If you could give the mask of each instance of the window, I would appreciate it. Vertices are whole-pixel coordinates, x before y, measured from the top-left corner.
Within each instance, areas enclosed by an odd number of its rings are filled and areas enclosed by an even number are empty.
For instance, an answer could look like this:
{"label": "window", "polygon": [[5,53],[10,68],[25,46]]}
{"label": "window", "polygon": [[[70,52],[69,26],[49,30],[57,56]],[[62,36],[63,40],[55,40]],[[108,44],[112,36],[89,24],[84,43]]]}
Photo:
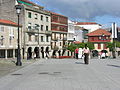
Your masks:
{"label": "window", "polygon": [[94,37],[91,37],[92,41],[94,41]]}
{"label": "window", "polygon": [[41,21],[43,21],[43,15],[41,15]]}
{"label": "window", "polygon": [[48,26],[46,26],[46,31],[48,31]]}
{"label": "window", "polygon": [[98,49],[101,49],[101,44],[98,44]]}
{"label": "window", "polygon": [[43,36],[41,36],[41,42],[44,42]]}
{"label": "window", "polygon": [[14,36],[14,30],[11,26],[9,29],[9,34],[10,36]]}
{"label": "window", "polygon": [[31,30],[31,23],[28,23],[28,30]]}
{"label": "window", "polygon": [[37,13],[36,15],[35,13],[35,19],[39,18],[38,17]]}
{"label": "window", "polygon": [[3,42],[4,38],[5,37],[1,36],[0,41],[1,46],[3,46],[4,42],[4,40]]}
{"label": "window", "polygon": [[12,42],[12,37],[10,35],[9,39],[9,43],[11,46]]}
{"label": "window", "polygon": [[46,36],[46,42],[49,42],[49,36]]}
{"label": "window", "polygon": [[37,24],[35,24],[35,29],[38,30],[39,30],[39,25]]}
{"label": "window", "polygon": [[110,37],[106,36],[106,40],[110,39],[108,38]]}
{"label": "window", "polygon": [[46,22],[48,22],[49,21],[47,16],[46,18]]}
{"label": "window", "polygon": [[0,28],[1,33],[2,32],[4,32],[4,27],[2,25]]}
{"label": "window", "polygon": [[35,42],[39,41],[38,40],[38,35],[35,35]]}
{"label": "window", "polygon": [[41,25],[41,31],[43,31],[43,25]]}
{"label": "window", "polygon": [[99,36],[99,40],[103,39],[101,38],[103,37]]}
{"label": "window", "polygon": [[60,42],[60,46],[62,46],[62,42]]}
{"label": "window", "polygon": [[29,41],[31,41],[31,35],[29,35]]}
{"label": "window", "polygon": [[28,18],[31,18],[32,17],[31,12],[28,12]]}

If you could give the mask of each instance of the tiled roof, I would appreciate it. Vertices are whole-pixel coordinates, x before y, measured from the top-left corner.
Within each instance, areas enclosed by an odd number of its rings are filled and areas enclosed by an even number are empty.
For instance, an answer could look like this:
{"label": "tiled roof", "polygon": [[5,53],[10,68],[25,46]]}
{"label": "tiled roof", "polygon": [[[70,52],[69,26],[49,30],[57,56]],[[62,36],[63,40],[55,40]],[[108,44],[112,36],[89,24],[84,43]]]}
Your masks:
{"label": "tiled roof", "polygon": [[77,22],[76,25],[92,25],[97,24],[99,23],[93,22]]}
{"label": "tiled roof", "polygon": [[32,5],[37,6],[43,9],[44,7],[41,6],[36,4],[33,2],[29,0],[18,0],[24,2],[25,2]]}
{"label": "tiled roof", "polygon": [[109,36],[112,34],[104,29],[98,29],[94,31],[85,35],[90,36],[102,36],[103,34]]}
{"label": "tiled roof", "polygon": [[18,26],[18,24],[9,20],[6,20],[0,19],[0,24],[4,24],[11,25]]}
{"label": "tiled roof", "polygon": [[68,17],[54,12],[48,11],[52,14],[57,15],[65,17]]}
{"label": "tiled roof", "polygon": [[32,4],[36,4],[28,0],[19,0],[21,1]]}

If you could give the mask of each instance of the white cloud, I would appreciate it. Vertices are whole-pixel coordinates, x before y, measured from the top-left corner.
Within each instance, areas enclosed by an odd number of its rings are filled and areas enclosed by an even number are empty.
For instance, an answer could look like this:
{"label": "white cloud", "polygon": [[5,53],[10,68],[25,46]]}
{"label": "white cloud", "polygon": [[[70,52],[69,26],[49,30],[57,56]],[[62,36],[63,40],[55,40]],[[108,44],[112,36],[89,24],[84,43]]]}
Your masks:
{"label": "white cloud", "polygon": [[69,17],[74,18],[90,19],[94,19],[95,17],[100,16],[108,15],[120,17],[120,0],[37,0],[39,1],[48,8],[54,11],[57,11]]}

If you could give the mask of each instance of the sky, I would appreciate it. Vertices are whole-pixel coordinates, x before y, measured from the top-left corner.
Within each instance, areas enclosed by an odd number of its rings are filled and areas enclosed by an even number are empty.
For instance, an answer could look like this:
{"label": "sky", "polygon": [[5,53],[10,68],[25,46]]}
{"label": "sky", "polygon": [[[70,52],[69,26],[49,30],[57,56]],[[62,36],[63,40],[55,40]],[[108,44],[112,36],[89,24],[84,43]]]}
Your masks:
{"label": "sky", "polygon": [[29,0],[44,7],[44,9],[52,11],[66,16],[71,20],[73,21],[86,22],[95,22],[100,24],[104,26],[102,27],[110,27],[112,22],[118,23],[117,24],[119,27],[120,25],[120,0]]}

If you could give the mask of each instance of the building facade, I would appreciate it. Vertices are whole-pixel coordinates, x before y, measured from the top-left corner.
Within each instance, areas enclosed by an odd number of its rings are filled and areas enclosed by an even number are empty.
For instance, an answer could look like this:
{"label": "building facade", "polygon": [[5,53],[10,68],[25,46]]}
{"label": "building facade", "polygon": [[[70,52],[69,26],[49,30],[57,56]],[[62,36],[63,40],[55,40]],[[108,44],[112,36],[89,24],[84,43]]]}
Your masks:
{"label": "building facade", "polygon": [[51,48],[54,50],[58,50],[59,49],[61,53],[59,54],[63,55],[64,53],[64,49],[67,42],[67,38],[68,28],[68,18],[65,16],[55,13],[51,12],[51,28],[52,32],[51,43]]}
{"label": "building facade", "polygon": [[75,22],[75,26],[79,26],[80,27],[88,30],[88,34],[89,33],[96,30],[101,28],[101,25],[95,22]]}
{"label": "building facade", "polygon": [[70,20],[68,20],[68,30],[67,37],[67,41],[70,42],[74,41],[74,35],[75,31],[74,22],[73,22]]}
{"label": "building facade", "polygon": [[94,43],[94,50],[97,50],[99,52],[103,50],[107,50],[105,51],[109,52],[109,49],[107,48],[105,43],[107,42],[111,42],[111,33],[110,33],[104,29],[98,29],[92,32],[87,34],[88,38],[88,42],[90,42]]}
{"label": "building facade", "polygon": [[[7,20],[0,19],[0,58],[7,58],[5,59],[9,58],[13,58],[17,57],[17,53],[18,43],[17,44],[18,36],[18,28],[17,23]],[[23,39],[22,38],[23,34],[21,33],[23,32],[20,26],[20,46],[22,46],[21,43]]]}
{"label": "building facade", "polygon": [[74,40],[76,41],[83,42],[84,38],[83,37],[83,28],[79,27],[80,26],[75,26],[75,27]]}
{"label": "building facade", "polygon": [[[45,56],[45,51],[46,47],[49,47],[50,49],[51,33],[51,14],[43,9],[45,8],[43,7],[42,7],[33,3],[28,0],[17,0],[18,1],[17,3],[23,6],[22,11],[20,15],[20,23],[22,26],[23,32],[24,30],[23,35],[23,39],[21,48],[23,52],[23,58],[27,58],[29,59],[34,57],[39,58],[39,57],[44,58]],[[10,1],[6,0],[2,0],[0,3],[0,9],[1,7],[0,11],[1,15],[0,13],[0,18],[6,19],[5,18],[8,20],[12,20],[16,22],[17,22],[17,17],[15,8],[16,0],[8,0]]]}

